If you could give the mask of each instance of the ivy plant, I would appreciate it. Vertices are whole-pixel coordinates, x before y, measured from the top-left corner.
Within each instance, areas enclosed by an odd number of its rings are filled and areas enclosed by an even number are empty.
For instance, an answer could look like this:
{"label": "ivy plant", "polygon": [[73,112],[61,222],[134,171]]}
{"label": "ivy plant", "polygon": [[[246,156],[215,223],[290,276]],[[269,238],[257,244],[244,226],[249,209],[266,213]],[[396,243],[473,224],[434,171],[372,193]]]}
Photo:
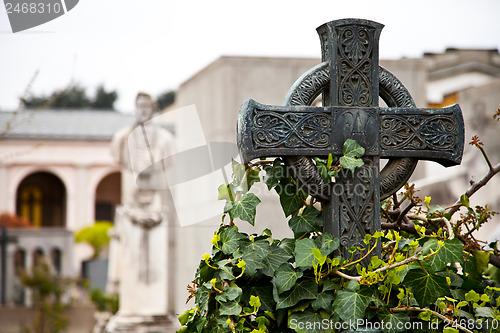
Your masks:
{"label": "ivy plant", "polygon": [[[179,315],[179,321],[184,326],[177,332],[248,332],[253,333],[276,332],[337,332],[372,327],[386,333],[407,332],[500,332],[500,296],[499,271],[495,259],[499,252],[495,242],[486,246],[473,238],[473,231],[477,230],[495,214],[486,206],[472,206],[469,198],[478,188],[468,189],[451,208],[432,205],[431,197],[419,198],[413,185],[406,184],[402,191],[381,203],[382,230],[364,238],[365,248],[350,248],[351,257],[342,257],[339,253],[339,240],[328,233],[324,233],[321,205],[304,193],[290,175],[283,161],[279,158],[272,160],[262,160],[246,165],[233,162],[233,182],[219,186],[219,200],[226,200],[221,226],[214,232],[211,252],[203,256],[192,284],[188,286],[189,299],[194,298],[194,307]],[[261,181],[271,190],[276,191],[294,238],[274,239],[271,230],[265,229],[259,234],[247,234],[239,231],[238,223],[255,223],[256,208],[260,200],[251,190],[252,185]],[[340,172],[354,172],[363,162],[364,149],[354,140],[347,140],[344,145],[343,155],[337,159],[331,155],[315,159],[318,170],[326,183],[333,182]],[[474,138],[470,143],[481,149],[490,167],[487,180],[500,171],[500,164],[492,167],[478,138]],[[359,263],[374,250],[374,244],[381,244],[382,252],[380,257],[373,255],[367,268]],[[358,250],[365,254],[359,258]],[[453,216],[461,210],[460,217]]]}

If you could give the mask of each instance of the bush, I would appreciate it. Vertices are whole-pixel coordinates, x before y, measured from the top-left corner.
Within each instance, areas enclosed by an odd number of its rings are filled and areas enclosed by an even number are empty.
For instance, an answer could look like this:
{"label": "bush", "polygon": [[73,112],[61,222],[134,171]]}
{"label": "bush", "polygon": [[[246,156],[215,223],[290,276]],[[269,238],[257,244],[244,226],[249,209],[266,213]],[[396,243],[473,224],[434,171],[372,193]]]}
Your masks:
{"label": "bush", "polygon": [[75,234],[75,242],[84,242],[90,245],[93,249],[93,253],[92,258],[94,259],[99,257],[102,251],[106,245],[110,242],[110,238],[108,234],[108,230],[113,227],[113,223],[106,221],[96,221],[94,225],[87,227],[83,228]]}

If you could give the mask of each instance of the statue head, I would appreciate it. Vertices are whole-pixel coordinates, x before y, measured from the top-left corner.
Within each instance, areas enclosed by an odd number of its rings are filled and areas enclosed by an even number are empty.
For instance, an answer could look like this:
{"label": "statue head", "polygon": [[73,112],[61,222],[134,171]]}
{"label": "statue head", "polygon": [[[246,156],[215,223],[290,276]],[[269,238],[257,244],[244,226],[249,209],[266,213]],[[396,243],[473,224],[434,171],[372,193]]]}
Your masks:
{"label": "statue head", "polygon": [[136,121],[138,124],[142,124],[151,119],[153,115],[156,110],[156,102],[151,95],[143,92],[138,92],[136,99],[136,112],[135,110]]}

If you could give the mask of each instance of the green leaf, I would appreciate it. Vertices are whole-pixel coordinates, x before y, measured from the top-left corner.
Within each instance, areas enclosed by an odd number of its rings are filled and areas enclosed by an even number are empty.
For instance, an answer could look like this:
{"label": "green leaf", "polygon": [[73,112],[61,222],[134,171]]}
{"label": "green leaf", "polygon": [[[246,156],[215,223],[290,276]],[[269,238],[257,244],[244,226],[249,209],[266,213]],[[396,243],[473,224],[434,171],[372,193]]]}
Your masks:
{"label": "green leaf", "polygon": [[378,312],[378,318],[385,324],[382,326],[384,333],[393,333],[406,332],[405,324],[410,322],[410,317],[405,313],[398,313],[394,314],[388,311]]}
{"label": "green leaf", "polygon": [[462,205],[468,208],[470,207],[470,204],[468,196],[466,194],[462,194],[460,198],[460,201]]}
{"label": "green leaf", "polygon": [[240,185],[244,175],[246,171],[247,166],[244,166],[246,165],[240,163],[233,159],[232,162],[233,180],[233,184],[237,185],[236,186]]}
{"label": "green leaf", "polygon": [[303,192],[297,186],[297,185],[290,182],[285,183],[281,183],[275,188],[280,197],[280,203],[284,212],[286,217],[296,214],[304,205],[303,200],[305,196]]}
{"label": "green leaf", "polygon": [[355,157],[359,158],[363,156],[365,152],[365,149],[361,146],[359,144],[356,140],[351,139],[347,139],[344,143],[343,148],[343,155],[346,156],[351,157]]}
{"label": "green leaf", "polygon": [[317,248],[314,240],[308,238],[304,238],[306,239],[297,240],[296,243],[294,252],[296,261],[296,266],[302,268],[311,268],[312,266],[313,260],[315,260],[312,249]]}
{"label": "green leaf", "polygon": [[481,273],[483,273],[488,267],[489,262],[490,260],[490,256],[489,252],[485,251],[477,250],[473,250],[473,255],[476,260],[477,266],[477,271]]}
{"label": "green leaf", "polygon": [[255,276],[257,270],[265,268],[265,264],[263,259],[256,249],[251,251],[245,251],[243,256],[240,258],[245,261],[246,265],[245,266],[245,274],[247,274],[251,277]]}
{"label": "green leaf", "polygon": [[339,160],[342,167],[349,170],[354,173],[355,169],[358,167],[362,166],[364,163],[362,159],[358,158],[343,156]]}
{"label": "green leaf", "polygon": [[225,286],[222,293],[216,296],[215,299],[220,302],[234,301],[242,295],[242,289],[236,286]]}
{"label": "green leaf", "polygon": [[[449,263],[453,263],[457,262],[463,265],[463,245],[461,241],[457,239],[453,239],[449,240],[444,240],[443,242],[444,244],[436,255],[425,261],[425,264],[429,265],[433,271],[439,271],[445,268]],[[436,238],[432,238],[423,245],[423,254],[426,255],[431,253],[431,249],[436,252],[439,247],[438,241]]]}
{"label": "green leaf", "polygon": [[220,315],[235,316],[236,316],[240,315],[242,311],[242,307],[237,303],[239,302],[222,302],[221,304],[220,302],[220,307],[219,312],[220,310]]}
{"label": "green leaf", "polygon": [[290,219],[288,223],[290,227],[294,233],[295,237],[297,238],[304,234],[304,233],[308,233],[316,231],[320,231],[323,224],[322,220],[319,216],[321,212],[316,209],[316,208],[308,206],[302,211],[302,215],[298,216],[295,216]]}
{"label": "green leaf", "polygon": [[277,302],[276,309],[280,309],[292,307],[302,300],[311,299],[316,299],[318,295],[318,286],[313,279],[308,279],[294,285],[292,289],[283,294],[283,296],[280,296]]}
{"label": "green leaf", "polygon": [[326,256],[330,255],[333,251],[337,250],[340,244],[340,240],[338,238],[334,238],[332,234],[328,233],[324,233],[321,238],[321,246],[320,250],[322,255]]}
{"label": "green leaf", "polygon": [[295,239],[289,238],[285,238],[283,239],[282,239],[279,245],[279,247],[284,249],[289,255],[292,255],[294,253],[295,245]]}
{"label": "green leaf", "polygon": [[243,249],[244,252],[249,251],[256,251],[258,255],[262,257],[263,259],[269,252],[269,243],[266,239],[261,239],[253,242],[249,242]]}
{"label": "green leaf", "polygon": [[229,184],[221,184],[218,188],[218,200],[222,200],[233,201],[234,199],[234,195],[232,192]]}
{"label": "green leaf", "polygon": [[[310,311],[306,311],[302,312],[296,312],[292,314],[289,318],[288,327],[295,332],[300,333],[335,333],[335,328],[330,327],[327,315],[323,313],[319,313]],[[325,323],[325,318],[327,324],[323,324]]]}
{"label": "green leaf", "polygon": [[283,179],[289,177],[285,165],[281,164],[281,159],[275,159],[272,166],[267,165],[263,167],[266,173],[263,178],[263,181],[267,186],[269,190],[278,185]]}
{"label": "green leaf", "polygon": [[428,216],[429,215],[436,213],[436,212],[440,213],[444,213],[445,208],[441,206],[438,205],[434,205],[436,206],[431,207],[428,212]]}
{"label": "green leaf", "polygon": [[317,310],[323,309],[330,313],[333,311],[332,303],[334,299],[334,297],[332,293],[325,292],[321,292],[320,294],[319,292],[318,298],[311,303],[312,309],[315,311],[319,311]]}
{"label": "green leaf", "polygon": [[495,312],[495,310],[489,307],[476,307],[475,310],[476,312],[476,316],[479,317],[494,318],[493,315]]}
{"label": "green leaf", "polygon": [[357,141],[351,139],[347,139],[344,143],[343,148],[343,155],[339,161],[342,167],[350,170],[354,173],[355,168],[363,165],[364,163],[362,159],[359,158],[365,154],[365,149],[359,145]]}
{"label": "green leaf", "polygon": [[199,307],[201,312],[204,312],[208,311],[208,305],[210,294],[210,290],[205,287],[202,285],[200,285],[197,290],[195,299],[196,303]]}
{"label": "green leaf", "polygon": [[241,218],[239,219],[249,222],[252,226],[255,223],[256,207],[261,201],[255,194],[251,193],[245,193],[239,201],[227,202],[225,209],[229,214],[231,218]]}
{"label": "green leaf", "polygon": [[259,182],[260,182],[260,178],[259,176],[260,170],[257,168],[252,168],[249,172],[248,170],[246,181],[246,187],[247,185],[246,191],[248,191],[254,183]]}
{"label": "green leaf", "polygon": [[335,300],[333,306],[335,311],[344,322],[354,322],[359,319],[363,319],[365,314],[366,309],[372,300],[371,294],[373,294],[369,288],[360,288],[358,291],[342,290],[337,291]]}
{"label": "green leaf", "polygon": [[420,306],[424,307],[435,302],[437,298],[445,296],[452,296],[445,277],[436,275],[429,274],[420,268],[409,270],[404,279],[405,284],[410,287],[414,297]]}
{"label": "green leaf", "polygon": [[274,244],[270,246],[270,251],[266,256],[263,261],[265,266],[266,267],[260,271],[266,275],[271,277],[275,275],[275,271],[284,263],[291,259],[291,255],[290,255],[283,249]]}
{"label": "green leaf", "polygon": [[240,246],[244,244],[243,241],[247,239],[244,234],[238,232],[235,226],[230,226],[225,228],[224,228],[220,234],[220,241],[222,244],[222,252],[229,255],[234,253]]}
{"label": "green leaf", "polygon": [[328,170],[331,169],[333,162],[333,156],[330,152],[328,155],[327,164],[327,166],[326,166]]}
{"label": "green leaf", "polygon": [[275,302],[273,298],[273,288],[271,284],[267,283],[261,283],[257,282],[254,285],[243,288],[243,292],[242,301],[249,304],[251,296],[258,296],[261,303],[261,311],[270,311],[275,312]]}
{"label": "green leaf", "polygon": [[300,269],[295,269],[292,265],[288,263],[283,263],[285,264],[280,265],[278,269],[275,271],[275,275],[272,281],[278,292],[280,294],[291,289],[295,284],[298,279],[302,277],[303,273]]}
{"label": "green leaf", "polygon": [[235,278],[235,277],[232,271],[232,267],[228,266],[222,266],[216,271],[215,276],[217,279],[218,280],[234,280]]}

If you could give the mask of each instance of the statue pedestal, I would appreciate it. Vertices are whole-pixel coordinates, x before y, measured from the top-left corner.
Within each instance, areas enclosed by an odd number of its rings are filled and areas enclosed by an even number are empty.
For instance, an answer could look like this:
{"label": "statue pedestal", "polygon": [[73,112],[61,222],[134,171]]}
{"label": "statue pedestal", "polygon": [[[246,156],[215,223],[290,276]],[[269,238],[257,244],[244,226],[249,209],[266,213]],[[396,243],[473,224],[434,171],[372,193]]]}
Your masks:
{"label": "statue pedestal", "polygon": [[168,313],[168,276],[167,271],[168,243],[168,228],[165,214],[132,209],[123,206],[118,208],[115,220],[115,226],[119,239],[112,255],[113,259],[119,261],[119,268],[114,273],[120,278],[118,287],[120,299],[120,307],[118,313],[111,318],[106,326],[106,332],[163,333],[175,332],[179,327],[176,317]]}

